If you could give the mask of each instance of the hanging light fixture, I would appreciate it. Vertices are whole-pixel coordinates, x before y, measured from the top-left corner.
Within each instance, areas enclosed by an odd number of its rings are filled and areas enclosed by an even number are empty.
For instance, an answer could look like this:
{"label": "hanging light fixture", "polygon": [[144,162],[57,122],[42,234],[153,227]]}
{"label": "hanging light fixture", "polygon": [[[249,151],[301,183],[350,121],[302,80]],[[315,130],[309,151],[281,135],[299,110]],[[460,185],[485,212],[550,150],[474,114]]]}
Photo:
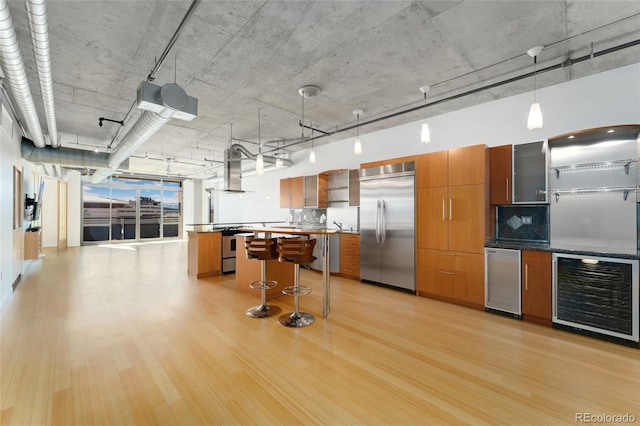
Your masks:
{"label": "hanging light fixture", "polygon": [[[280,149],[280,141],[277,141],[277,157],[275,165],[276,168],[282,168],[283,166],[283,162],[281,158],[279,157],[282,155]],[[284,140],[283,143],[284,145]]]}
{"label": "hanging light fixture", "polygon": [[260,112],[260,108],[258,108],[258,130],[259,134],[258,136],[259,142],[258,140],[259,146],[259,152],[256,158],[256,174],[260,176],[264,174],[264,161],[263,156],[261,153],[261,133]]}
{"label": "hanging light fixture", "polygon": [[[300,125],[301,127],[301,143],[305,142],[304,141],[304,99],[314,97],[321,93],[321,89],[319,87],[312,85],[307,85],[299,88],[298,92],[302,99],[302,108]],[[316,158],[314,150],[313,141],[313,126],[311,125],[312,129],[312,133],[311,148],[309,155],[309,163],[316,163]]]}
{"label": "hanging light fixture", "polygon": [[356,137],[354,145],[354,155],[358,155],[362,154],[362,146],[361,142],[359,138],[359,118],[360,116],[363,112],[363,110],[359,109],[353,111],[353,114],[356,115],[357,120],[356,133]]}
{"label": "hanging light fixture", "polygon": [[537,56],[540,54],[544,47],[542,46],[537,46],[528,50],[526,53],[534,59],[534,101],[531,106],[530,109],[527,123],[527,127],[529,130],[541,128],[543,127],[543,120],[540,105],[537,101],[537,89],[536,78],[537,72],[536,68],[537,60]]}
{"label": "hanging light fixture", "polygon": [[[429,124],[426,121],[422,123],[421,130],[421,142],[424,143],[428,143],[431,141]],[[430,86],[426,85],[428,86],[424,86],[420,87],[420,90],[423,94],[425,102],[425,106],[426,104],[426,96],[430,89]]]}
{"label": "hanging light fixture", "polygon": [[313,126],[312,122],[310,122],[311,130],[311,149],[310,151],[309,162],[313,164],[316,163],[316,157],[314,149],[314,141],[313,143],[314,133]]}

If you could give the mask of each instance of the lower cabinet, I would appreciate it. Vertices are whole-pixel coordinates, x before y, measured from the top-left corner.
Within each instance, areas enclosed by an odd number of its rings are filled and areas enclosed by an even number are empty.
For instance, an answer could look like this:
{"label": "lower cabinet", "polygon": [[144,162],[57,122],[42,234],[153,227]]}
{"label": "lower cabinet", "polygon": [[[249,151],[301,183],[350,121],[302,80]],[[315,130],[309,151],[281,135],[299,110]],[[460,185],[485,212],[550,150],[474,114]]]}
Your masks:
{"label": "lower cabinet", "polygon": [[479,309],[484,309],[484,255],[480,254],[424,249],[418,249],[417,270],[417,294]]}
{"label": "lower cabinet", "polygon": [[350,278],[358,280],[360,279],[360,236],[357,234],[340,233],[340,264],[339,271],[340,275]]}
{"label": "lower cabinet", "polygon": [[522,287],[522,310],[523,320],[551,326],[552,322],[552,253],[548,252],[530,251],[522,251],[521,263],[522,267],[521,271],[522,275],[521,283]]}
{"label": "lower cabinet", "polygon": [[24,260],[33,259],[37,259],[40,257],[42,250],[42,242],[41,231],[30,231],[24,233]]}
{"label": "lower cabinet", "polygon": [[222,273],[221,246],[221,232],[188,232],[188,274],[197,278],[219,275]]}

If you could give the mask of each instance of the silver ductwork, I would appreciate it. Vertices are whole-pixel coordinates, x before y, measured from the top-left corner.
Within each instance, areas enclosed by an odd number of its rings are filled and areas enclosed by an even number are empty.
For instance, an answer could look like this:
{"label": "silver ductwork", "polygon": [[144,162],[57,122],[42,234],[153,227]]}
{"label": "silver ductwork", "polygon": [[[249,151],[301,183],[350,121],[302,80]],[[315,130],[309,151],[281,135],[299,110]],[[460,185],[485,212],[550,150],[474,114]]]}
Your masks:
{"label": "silver ductwork", "polygon": [[174,83],[165,84],[162,87],[143,81],[137,91],[137,107],[145,110],[137,121],[123,138],[109,157],[109,167],[115,169],[173,117],[189,121],[197,116],[197,99],[187,95],[183,88]]}
{"label": "silver ductwork", "polygon": [[[22,157],[26,160],[33,163],[58,164],[63,166],[76,167],[99,168],[109,168],[108,161],[109,154],[105,153],[97,153],[90,151],[61,147],[56,149],[48,146],[38,150],[29,139],[23,138],[21,144],[21,149]],[[121,165],[121,168],[128,169],[128,160]]]}
{"label": "silver ductwork", "polygon": [[30,136],[36,146],[40,148],[45,148],[46,144],[27,77],[26,71],[15,31],[9,9],[8,0],[0,0],[0,64],[4,73],[15,102],[16,106],[23,118]]}
{"label": "silver ductwork", "polygon": [[[293,165],[293,163],[291,160],[287,159],[278,158],[274,156],[263,155],[263,160],[265,164],[276,164],[279,159],[283,167],[289,167]],[[237,151],[245,155],[245,157],[252,160],[256,160],[258,154],[253,154],[247,149],[243,146],[239,144],[233,144],[230,149]]]}
{"label": "silver ductwork", "polygon": [[48,133],[50,144],[53,148],[58,148],[60,145],[57,128],[54,103],[53,82],[49,41],[49,36],[45,0],[26,0],[25,3],[36,63],[45,115],[47,123]]}

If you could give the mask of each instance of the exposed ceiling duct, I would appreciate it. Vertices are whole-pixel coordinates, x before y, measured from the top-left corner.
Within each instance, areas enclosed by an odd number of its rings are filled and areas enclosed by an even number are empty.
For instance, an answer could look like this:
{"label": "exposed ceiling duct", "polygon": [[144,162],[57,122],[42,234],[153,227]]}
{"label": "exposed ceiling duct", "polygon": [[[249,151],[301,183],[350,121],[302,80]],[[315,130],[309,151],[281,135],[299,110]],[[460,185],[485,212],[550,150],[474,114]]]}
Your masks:
{"label": "exposed ceiling duct", "polygon": [[4,73],[17,107],[23,118],[30,136],[36,146],[40,148],[45,148],[46,144],[27,77],[27,74],[11,17],[9,7],[8,0],[0,0],[0,65]]}
{"label": "exposed ceiling duct", "polygon": [[137,91],[137,107],[145,110],[137,121],[123,138],[109,157],[109,167],[115,169],[173,117],[188,121],[190,121],[197,116],[197,99],[187,95],[183,88],[174,83],[167,83],[161,87],[144,81],[142,81]]}
{"label": "exposed ceiling duct", "polygon": [[50,144],[53,148],[58,148],[60,144],[57,131],[54,102],[53,83],[53,77],[51,65],[51,58],[49,42],[49,36],[45,0],[26,0],[25,4],[27,13],[36,63],[44,109],[47,125]]}
{"label": "exposed ceiling duct", "polygon": [[[96,168],[109,168],[108,161],[109,154],[105,153],[98,153],[91,151],[67,148],[63,147],[55,149],[51,147],[45,147],[37,150],[32,141],[23,137],[21,144],[21,153],[23,158],[28,161],[34,163],[41,163],[58,164],[64,166]],[[125,163],[121,164],[121,168],[128,169],[128,159]]]}
{"label": "exposed ceiling duct", "polygon": [[[243,192],[241,183],[242,175],[241,165],[242,161],[242,155],[246,156],[247,158],[255,161],[258,155],[252,153],[242,145],[238,144],[232,144],[229,149],[226,149],[224,155],[224,190],[227,192]],[[289,167],[293,165],[292,161],[288,159],[284,159],[272,156],[263,155],[263,161],[268,164],[281,165],[284,167]]]}

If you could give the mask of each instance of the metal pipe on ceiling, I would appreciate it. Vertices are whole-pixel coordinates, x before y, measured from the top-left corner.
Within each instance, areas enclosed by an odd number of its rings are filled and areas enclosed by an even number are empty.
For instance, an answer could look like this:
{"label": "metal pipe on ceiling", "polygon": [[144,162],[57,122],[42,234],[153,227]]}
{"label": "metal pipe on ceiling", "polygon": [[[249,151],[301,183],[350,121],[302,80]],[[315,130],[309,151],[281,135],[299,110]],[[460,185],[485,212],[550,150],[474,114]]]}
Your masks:
{"label": "metal pipe on ceiling", "polygon": [[58,148],[60,145],[57,128],[55,112],[53,86],[53,77],[51,65],[51,58],[49,40],[49,35],[45,0],[26,0],[25,3],[36,63],[45,115],[47,123],[48,133],[50,144],[53,148]]}
{"label": "metal pipe on ceiling", "polygon": [[46,142],[42,130],[29,84],[25,67],[12,20],[10,14],[8,0],[0,0],[0,64],[4,73],[17,107],[23,118],[30,137],[35,145],[40,148],[45,148]]}
{"label": "metal pipe on ceiling", "polygon": [[[23,137],[21,144],[21,154],[24,159],[32,163],[55,164],[64,166],[98,168],[109,168],[108,159],[110,154],[85,150],[62,147],[55,149],[49,146],[42,148],[36,148],[31,140]],[[123,168],[128,168],[128,160],[123,163]]]}
{"label": "metal pipe on ceiling", "polygon": [[[523,74],[494,83],[473,89],[457,94],[413,107],[405,109],[379,117],[341,128],[337,128],[333,131],[325,132],[318,129],[312,129],[321,133],[321,134],[315,137],[293,142],[283,147],[286,148],[330,136],[361,127],[413,112],[429,107],[492,89],[521,80],[532,77],[535,74],[539,75],[589,60],[593,58],[602,56],[636,46],[640,45],[640,39],[636,39],[619,45],[596,52],[591,53],[577,58],[568,58],[562,62],[551,65],[541,69]],[[311,128],[309,126],[304,127]]]}

